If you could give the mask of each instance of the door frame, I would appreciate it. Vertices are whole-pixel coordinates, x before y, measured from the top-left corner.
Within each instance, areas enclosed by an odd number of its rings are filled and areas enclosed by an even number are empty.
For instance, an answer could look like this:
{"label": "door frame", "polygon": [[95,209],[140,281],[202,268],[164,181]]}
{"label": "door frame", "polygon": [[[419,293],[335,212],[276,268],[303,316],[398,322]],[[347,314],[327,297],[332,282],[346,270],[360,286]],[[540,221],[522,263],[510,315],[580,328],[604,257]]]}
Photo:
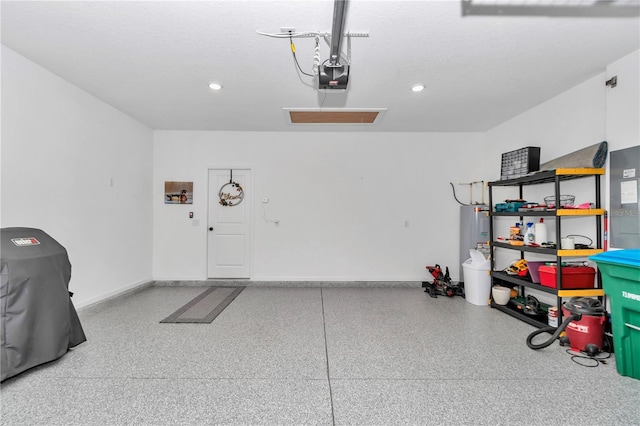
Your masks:
{"label": "door frame", "polygon": [[205,215],[206,220],[204,228],[205,235],[204,242],[204,253],[205,253],[203,266],[204,272],[204,280],[209,280],[209,240],[208,235],[209,221],[212,198],[218,192],[217,188],[214,192],[210,186],[209,177],[211,171],[220,170],[228,171],[231,170],[244,170],[250,173],[249,179],[251,188],[254,194],[250,194],[242,200],[245,203],[249,203],[248,206],[251,216],[249,224],[249,260],[250,264],[249,271],[249,280],[252,280],[254,275],[254,233],[255,213],[254,208],[255,192],[255,169],[253,165],[236,165],[216,165],[208,166],[205,172],[206,192],[207,193]]}

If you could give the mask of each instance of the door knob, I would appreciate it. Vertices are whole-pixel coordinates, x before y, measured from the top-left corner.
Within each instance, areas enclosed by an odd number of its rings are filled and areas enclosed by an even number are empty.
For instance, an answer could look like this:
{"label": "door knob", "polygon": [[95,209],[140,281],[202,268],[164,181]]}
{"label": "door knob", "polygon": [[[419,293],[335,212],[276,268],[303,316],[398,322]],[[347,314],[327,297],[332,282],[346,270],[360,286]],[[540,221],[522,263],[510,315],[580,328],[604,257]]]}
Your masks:
{"label": "door knob", "polygon": [[209,231],[213,231],[215,229],[213,227],[209,227]]}

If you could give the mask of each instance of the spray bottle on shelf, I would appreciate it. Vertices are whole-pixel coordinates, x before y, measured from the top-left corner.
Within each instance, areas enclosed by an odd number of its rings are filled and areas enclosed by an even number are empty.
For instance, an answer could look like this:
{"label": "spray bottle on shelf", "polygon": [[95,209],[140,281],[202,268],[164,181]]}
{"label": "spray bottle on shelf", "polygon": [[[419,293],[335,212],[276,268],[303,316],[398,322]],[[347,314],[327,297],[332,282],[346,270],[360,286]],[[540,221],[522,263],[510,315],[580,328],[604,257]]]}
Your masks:
{"label": "spray bottle on shelf", "polygon": [[547,242],[547,232],[546,225],[543,218],[540,218],[540,219],[539,223],[536,223],[534,227],[534,239],[536,244],[540,245]]}
{"label": "spray bottle on shelf", "polygon": [[532,222],[528,222],[524,236],[524,243],[527,244],[534,243],[535,241],[534,225]]}

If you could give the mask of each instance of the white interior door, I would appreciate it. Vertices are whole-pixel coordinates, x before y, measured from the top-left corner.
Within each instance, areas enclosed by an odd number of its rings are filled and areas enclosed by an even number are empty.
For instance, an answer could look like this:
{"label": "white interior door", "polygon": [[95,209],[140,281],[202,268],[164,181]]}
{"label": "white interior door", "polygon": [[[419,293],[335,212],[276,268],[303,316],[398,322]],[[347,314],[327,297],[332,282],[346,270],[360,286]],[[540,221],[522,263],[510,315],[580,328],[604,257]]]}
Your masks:
{"label": "white interior door", "polygon": [[[250,278],[251,262],[251,231],[252,215],[251,204],[252,194],[251,181],[251,169],[209,169],[209,176],[208,247],[208,278]],[[237,199],[223,197],[229,205],[221,205],[219,193],[223,187],[223,193],[232,196],[238,196],[238,188],[229,184],[231,179],[241,186],[244,196],[241,202]]]}

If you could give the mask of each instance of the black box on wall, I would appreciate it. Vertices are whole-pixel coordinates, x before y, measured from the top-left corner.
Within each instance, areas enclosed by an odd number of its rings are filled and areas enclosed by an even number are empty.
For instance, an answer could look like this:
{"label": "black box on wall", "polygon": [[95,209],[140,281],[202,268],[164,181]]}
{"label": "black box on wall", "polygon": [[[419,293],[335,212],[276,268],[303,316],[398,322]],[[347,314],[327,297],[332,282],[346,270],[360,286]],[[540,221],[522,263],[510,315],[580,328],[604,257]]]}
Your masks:
{"label": "black box on wall", "polygon": [[540,166],[540,147],[527,147],[502,154],[501,180],[517,178],[539,170]]}

